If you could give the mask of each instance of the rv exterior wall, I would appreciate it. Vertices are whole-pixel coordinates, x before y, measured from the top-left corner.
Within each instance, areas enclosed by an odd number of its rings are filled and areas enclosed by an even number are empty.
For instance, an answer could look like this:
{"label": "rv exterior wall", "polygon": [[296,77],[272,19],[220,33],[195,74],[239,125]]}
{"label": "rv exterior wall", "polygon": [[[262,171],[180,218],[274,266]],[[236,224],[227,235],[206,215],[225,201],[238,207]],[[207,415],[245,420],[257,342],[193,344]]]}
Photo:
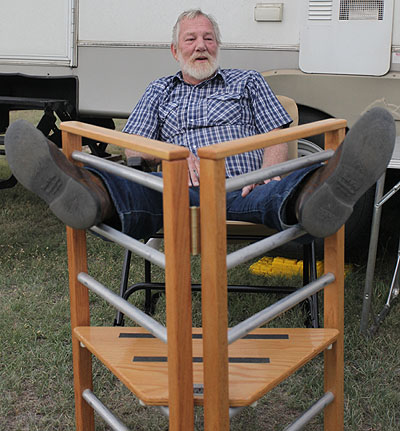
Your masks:
{"label": "rv exterior wall", "polygon": [[297,70],[271,70],[262,74],[277,94],[287,94],[294,98],[299,105],[303,105],[328,114],[333,117],[346,119],[350,128],[363,112],[375,106],[380,106],[390,110],[396,121],[397,135],[400,135],[400,72],[391,72],[383,77],[349,75],[307,74]]}

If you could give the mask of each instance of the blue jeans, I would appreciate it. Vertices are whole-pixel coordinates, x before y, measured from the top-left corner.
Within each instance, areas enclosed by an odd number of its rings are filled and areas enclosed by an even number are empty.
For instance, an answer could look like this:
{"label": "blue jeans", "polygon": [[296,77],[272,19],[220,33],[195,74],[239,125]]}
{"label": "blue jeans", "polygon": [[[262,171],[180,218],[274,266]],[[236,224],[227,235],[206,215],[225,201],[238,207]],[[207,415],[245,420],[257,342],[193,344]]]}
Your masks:
{"label": "blue jeans", "polygon": [[[88,168],[102,178],[110,194],[120,220],[120,228],[122,232],[136,239],[147,239],[157,232],[163,225],[163,208],[162,193],[114,175],[92,168]],[[319,166],[314,165],[294,172],[279,181],[274,181],[255,187],[247,196],[243,198],[240,190],[230,192],[226,194],[227,219],[259,223],[280,231],[288,227],[285,211],[287,200],[307,174]],[[199,206],[199,187],[189,187],[190,206]]]}

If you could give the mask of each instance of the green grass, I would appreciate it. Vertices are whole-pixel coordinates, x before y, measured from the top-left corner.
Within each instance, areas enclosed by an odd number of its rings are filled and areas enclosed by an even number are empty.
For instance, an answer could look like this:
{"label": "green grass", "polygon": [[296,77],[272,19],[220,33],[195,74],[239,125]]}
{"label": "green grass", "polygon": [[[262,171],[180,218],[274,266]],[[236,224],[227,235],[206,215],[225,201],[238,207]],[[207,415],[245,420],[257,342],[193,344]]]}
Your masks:
{"label": "green grass", "polygon": [[[1,190],[0,225],[0,430],[74,430],[74,411],[65,228],[38,198],[18,185],[11,189]],[[365,273],[365,261],[361,259],[354,266],[353,272],[346,278],[345,293],[345,430],[396,431],[400,422],[400,305],[396,303],[375,337],[364,337],[359,334],[359,329]],[[318,357],[260,400],[256,406],[246,409],[231,421],[231,430],[281,430],[323,393],[322,375],[323,365],[322,357]],[[95,392],[131,429],[143,431],[168,430],[168,421],[153,408],[142,407],[130,392],[100,364],[94,360]],[[124,251],[89,234],[88,238],[89,272],[117,292]],[[376,275],[376,300],[380,306],[384,303],[394,265],[397,231],[392,238],[387,235],[380,245]],[[231,325],[267,305],[276,298],[269,295],[229,294],[229,320]],[[112,325],[115,313],[102,300],[91,296],[92,319],[95,324]],[[230,282],[261,284],[283,280],[271,280],[249,274],[247,264],[229,272]],[[272,323],[273,327],[302,325],[304,318],[303,309],[297,307]],[[143,280],[143,263],[138,259],[133,260],[131,282]],[[196,325],[200,324],[200,294],[193,294],[193,318]],[[156,311],[156,318],[164,322],[165,301],[161,296]],[[323,429],[321,414],[305,429],[314,431]],[[0,178],[6,177],[9,173],[5,158],[0,156]],[[193,258],[194,281],[200,281],[198,258]],[[196,409],[196,428],[202,429],[201,409]],[[139,293],[132,301],[141,308],[143,302],[143,294]],[[163,273],[155,269],[154,280],[163,280]],[[96,430],[109,429],[97,418]],[[290,283],[299,285],[300,279],[291,279]]]}

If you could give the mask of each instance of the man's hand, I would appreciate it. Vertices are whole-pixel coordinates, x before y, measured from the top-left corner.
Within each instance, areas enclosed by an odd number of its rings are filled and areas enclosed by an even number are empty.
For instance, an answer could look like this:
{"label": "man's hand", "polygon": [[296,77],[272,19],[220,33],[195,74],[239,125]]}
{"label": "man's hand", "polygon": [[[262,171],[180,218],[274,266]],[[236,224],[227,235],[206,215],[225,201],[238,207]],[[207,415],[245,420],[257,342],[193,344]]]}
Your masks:
{"label": "man's hand", "polygon": [[188,158],[187,157],[188,167],[188,179],[189,187],[194,186],[199,186],[200,164],[200,162],[198,158],[192,153],[191,152]]}
{"label": "man's hand", "polygon": [[[265,148],[263,158],[262,168],[268,167],[285,161],[287,160],[288,152],[288,147],[286,143],[282,143],[274,146]],[[243,187],[241,196],[244,197],[248,195],[258,184],[250,184],[250,185]],[[266,179],[262,184],[266,184],[272,180],[277,180],[277,181],[281,180],[281,176],[277,176],[270,179]]]}
{"label": "man's hand", "polygon": [[125,150],[125,155],[127,160],[131,158],[141,158],[146,161],[147,165],[151,167],[154,167],[161,163],[161,159],[159,159],[155,157],[148,154],[128,149]]}
{"label": "man's hand", "polygon": [[279,176],[272,177],[274,178],[264,180],[264,182],[263,183],[253,184],[248,185],[242,188],[242,192],[241,195],[242,197],[246,197],[255,187],[262,184],[266,184],[273,180],[277,181],[281,180],[281,177]]}

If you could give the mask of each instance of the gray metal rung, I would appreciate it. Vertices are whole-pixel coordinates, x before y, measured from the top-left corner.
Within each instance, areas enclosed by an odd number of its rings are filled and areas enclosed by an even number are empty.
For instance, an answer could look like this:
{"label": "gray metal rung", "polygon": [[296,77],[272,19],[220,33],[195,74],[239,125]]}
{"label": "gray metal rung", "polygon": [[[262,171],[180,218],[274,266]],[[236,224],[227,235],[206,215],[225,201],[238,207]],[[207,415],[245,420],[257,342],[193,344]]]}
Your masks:
{"label": "gray metal rung", "polygon": [[241,175],[226,179],[226,191],[228,192],[239,189],[250,184],[256,184],[263,181],[267,178],[271,178],[289,173],[298,169],[317,163],[322,162],[332,157],[334,150],[326,150],[299,158],[288,160],[288,161],[254,171]]}
{"label": "gray metal rung", "polygon": [[230,407],[229,410],[229,418],[231,419],[242,411],[245,407]]}
{"label": "gray metal rung", "polygon": [[152,247],[145,244],[105,224],[98,224],[100,225],[90,227],[91,231],[133,252],[139,256],[164,269],[165,269],[165,254]]}
{"label": "gray metal rung", "polygon": [[146,329],[159,339],[165,343],[167,343],[167,329],[154,319],[136,307],[131,304],[120,296],[116,294],[89,275],[83,272],[78,274],[78,281],[105,300],[110,304],[123,313],[138,324]]}
{"label": "gray metal rung", "polygon": [[78,151],[73,151],[72,158],[89,166],[94,167],[137,183],[145,186],[157,191],[162,192],[163,190],[163,179],[160,177],[134,169],[130,167],[122,165],[85,153]]}
{"label": "gray metal rung", "polygon": [[168,418],[169,418],[169,407],[165,406],[153,406],[155,407],[165,416]]}
{"label": "gray metal rung", "polygon": [[90,389],[85,389],[82,394],[82,396],[85,400],[97,413],[114,431],[129,431],[129,429],[99,400]]}
{"label": "gray metal rung", "polygon": [[[230,407],[229,410],[229,418],[231,419],[242,411],[245,407]],[[169,418],[169,408],[166,406],[155,406],[163,415]]]}
{"label": "gray metal rung", "polygon": [[255,314],[228,330],[228,345],[243,337],[255,329],[267,323],[286,311],[292,308],[302,301],[316,293],[335,280],[335,276],[331,273],[327,273],[309,284],[285,297],[268,307]]}
{"label": "gray metal rung", "polygon": [[328,405],[334,400],[334,396],[332,392],[327,392],[316,402],[296,420],[290,425],[283,430],[286,431],[299,431],[303,429],[305,425],[306,425],[316,416]]}
{"label": "gray metal rung", "polygon": [[296,225],[289,228],[256,242],[249,245],[227,255],[226,259],[228,271],[238,265],[248,261],[260,255],[276,248],[290,241],[298,238],[306,234],[306,231],[299,226],[301,225]]}

